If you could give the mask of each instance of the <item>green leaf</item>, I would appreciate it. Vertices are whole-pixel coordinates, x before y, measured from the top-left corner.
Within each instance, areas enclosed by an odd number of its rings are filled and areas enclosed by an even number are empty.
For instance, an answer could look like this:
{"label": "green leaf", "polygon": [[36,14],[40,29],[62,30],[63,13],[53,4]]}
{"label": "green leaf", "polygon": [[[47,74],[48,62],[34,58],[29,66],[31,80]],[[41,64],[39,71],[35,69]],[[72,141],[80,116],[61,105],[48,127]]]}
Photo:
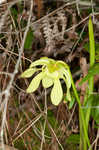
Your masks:
{"label": "green leaf", "polygon": [[86,121],[87,121],[89,116],[88,113],[89,109],[91,109],[91,108],[93,104],[92,104],[94,99],[92,93],[91,95],[87,95],[86,100],[85,102],[84,100],[84,104],[82,108],[83,108],[84,115],[86,115]]}
{"label": "green leaf", "polygon": [[55,125],[58,129],[58,122],[54,114],[54,112],[51,112],[53,111],[48,109],[47,116],[47,118],[49,122],[54,129]]}
{"label": "green leaf", "polygon": [[[99,60],[99,43],[95,43],[95,55],[96,53],[95,58],[97,60]],[[89,43],[86,43],[84,46],[84,47],[89,53]]]}
{"label": "green leaf", "polygon": [[31,77],[37,70],[36,68],[30,68],[26,70],[21,74],[22,79],[23,78],[25,78],[23,77],[27,78]]}
{"label": "green leaf", "polygon": [[69,108],[70,110],[73,106],[75,102],[75,98],[73,96],[72,99],[69,103]]}
{"label": "green leaf", "polygon": [[95,43],[95,48],[96,54],[99,54],[99,43]]}
{"label": "green leaf", "polygon": [[52,78],[51,78],[47,76],[45,76],[42,80],[42,84],[44,88],[48,88],[52,86],[53,85],[53,81]]}
{"label": "green leaf", "polygon": [[[19,13],[17,9],[13,7],[11,7],[10,10],[12,18],[14,22],[14,24],[16,27],[17,29],[18,25],[18,15]],[[9,23],[9,25],[10,25],[10,24]]]}
{"label": "green leaf", "polygon": [[92,66],[89,70],[87,75],[81,80],[80,85],[84,83],[85,81],[89,80],[89,78],[97,74],[99,74],[99,63],[96,63],[96,64]]}
{"label": "green leaf", "polygon": [[99,62],[99,54],[97,55],[96,56],[96,61]]}
{"label": "green leaf", "polygon": [[42,72],[40,73],[35,77],[33,78],[29,86],[26,91],[27,93],[31,93],[35,91],[39,86],[40,82],[42,79],[44,75]]}
{"label": "green leaf", "polygon": [[[99,43],[95,43],[95,50],[96,54],[99,54]],[[85,43],[84,46],[85,50],[89,52],[89,47],[90,49],[89,44],[90,43]]]}
{"label": "green leaf", "polygon": [[99,94],[95,95],[93,95],[93,100],[92,107],[91,114],[93,118],[96,122],[98,125],[99,123]]}
{"label": "green leaf", "polygon": [[88,28],[89,26],[88,30],[89,28],[89,34],[90,48],[90,66],[94,66],[93,65],[95,62],[95,45],[94,34],[92,21],[90,16],[89,21]]}
{"label": "green leaf", "polygon": [[33,31],[30,29],[27,34],[27,35],[24,46],[25,49],[31,49],[32,48],[33,38],[34,38]]}
{"label": "green leaf", "polygon": [[11,6],[10,11],[11,9],[11,15],[15,18],[13,19],[17,19],[18,15],[18,11],[13,7],[13,9]]}
{"label": "green leaf", "polygon": [[66,143],[69,144],[79,144],[80,142],[80,135],[78,134],[72,134],[66,139]]}
{"label": "green leaf", "polygon": [[[90,16],[89,21],[88,27],[89,31],[89,36],[90,50],[90,67],[92,67],[95,63],[95,42],[94,37],[93,24]],[[94,89],[94,77],[93,76],[89,78],[89,93],[92,93]]]}
{"label": "green leaf", "polygon": [[51,98],[52,104],[57,105],[61,102],[63,96],[63,92],[60,81],[59,79],[55,79],[53,88],[52,89],[51,94]]}

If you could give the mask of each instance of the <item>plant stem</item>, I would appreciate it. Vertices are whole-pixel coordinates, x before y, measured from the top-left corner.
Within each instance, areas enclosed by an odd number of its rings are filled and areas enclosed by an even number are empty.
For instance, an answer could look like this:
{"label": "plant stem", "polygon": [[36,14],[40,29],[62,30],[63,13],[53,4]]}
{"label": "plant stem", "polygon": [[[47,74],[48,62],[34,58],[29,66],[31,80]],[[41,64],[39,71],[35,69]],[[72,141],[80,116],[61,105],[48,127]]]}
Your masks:
{"label": "plant stem", "polygon": [[83,112],[81,106],[80,99],[77,92],[74,82],[72,78],[72,75],[69,68],[69,73],[71,78],[72,86],[75,96],[79,106],[79,116],[81,120],[80,121],[80,128],[81,130],[81,125],[82,125],[84,132],[85,137],[84,137],[88,145],[88,147],[90,147],[90,143],[87,131],[86,125],[86,121],[85,121]]}
{"label": "plant stem", "polygon": [[[95,43],[94,38],[93,25],[91,19],[92,18],[89,18],[89,22],[88,26],[89,32],[89,37],[90,51],[90,67],[92,67],[94,65],[95,61]],[[89,96],[93,93],[94,87],[94,77],[90,77],[89,80]],[[90,106],[87,110],[86,115],[86,119],[87,131],[88,129],[89,120],[90,118],[91,108]]]}
{"label": "plant stem", "polygon": [[[94,65],[95,61],[95,43],[94,38],[93,25],[90,17],[89,22],[89,28],[88,26],[89,31],[89,35],[90,47],[90,67],[92,67]],[[94,77],[91,77],[89,80],[89,94],[92,94],[94,87]]]}
{"label": "plant stem", "polygon": [[[88,26],[89,32],[89,36],[90,50],[90,66],[91,68],[94,64],[95,62],[95,43],[94,38],[93,25],[91,19],[92,18],[89,18],[89,22]],[[94,77],[90,77],[92,78],[89,78],[89,93],[88,91],[89,95],[89,96],[93,93],[94,87]],[[86,112],[86,123],[87,133],[88,131],[88,126],[90,118],[91,111],[91,107],[89,107]]]}
{"label": "plant stem", "polygon": [[80,150],[87,150],[87,143],[85,138],[84,137],[83,127],[82,122],[80,115],[79,116],[80,131]]}

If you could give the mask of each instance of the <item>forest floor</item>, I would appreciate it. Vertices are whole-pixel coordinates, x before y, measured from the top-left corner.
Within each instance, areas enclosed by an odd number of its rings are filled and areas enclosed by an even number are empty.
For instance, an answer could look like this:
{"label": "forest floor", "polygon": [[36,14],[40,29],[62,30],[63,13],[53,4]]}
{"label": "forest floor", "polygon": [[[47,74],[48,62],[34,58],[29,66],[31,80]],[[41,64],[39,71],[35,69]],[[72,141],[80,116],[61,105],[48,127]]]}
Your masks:
{"label": "forest floor", "polygon": [[[78,0],[80,1],[74,0],[29,0],[19,1],[11,0],[3,3],[0,0],[0,142],[10,146],[15,147],[20,150],[78,150],[80,141],[79,114],[79,108],[74,95],[72,88],[71,89],[71,95],[72,99],[70,103],[66,98],[66,87],[63,81],[61,81],[62,86],[64,94],[63,99],[60,104],[56,106],[51,103],[50,96],[51,88],[44,89],[41,83],[38,89],[34,92],[30,94],[26,92],[26,88],[27,89],[33,77],[29,78],[21,78],[21,74],[27,69],[32,62],[46,56],[55,60],[59,60],[63,61],[69,65],[75,85],[76,86],[82,107],[83,109],[84,101],[84,97],[89,83],[85,83],[79,86],[79,82],[87,75],[90,63],[89,37],[88,26],[89,17],[91,16],[93,24],[95,43],[96,52],[95,59],[95,63],[99,62],[99,0],[85,0]],[[98,118],[99,112],[97,108],[93,106],[94,112],[90,117],[89,126],[89,130],[88,130],[90,142],[94,150],[99,150],[99,140],[98,142],[99,134],[99,116]],[[97,101],[94,105],[98,107],[99,102],[99,73],[94,78],[94,91],[91,95],[97,95]]]}

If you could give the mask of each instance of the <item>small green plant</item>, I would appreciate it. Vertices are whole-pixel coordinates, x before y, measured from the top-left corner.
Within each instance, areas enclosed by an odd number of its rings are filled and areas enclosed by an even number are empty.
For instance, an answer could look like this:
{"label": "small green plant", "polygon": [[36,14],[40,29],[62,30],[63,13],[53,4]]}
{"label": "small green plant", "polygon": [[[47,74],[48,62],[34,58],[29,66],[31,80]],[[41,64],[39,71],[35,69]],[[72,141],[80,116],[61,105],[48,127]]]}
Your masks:
{"label": "small green plant", "polygon": [[81,107],[80,99],[77,92],[74,82],[72,78],[72,74],[71,73],[68,65],[62,61],[56,61],[52,59],[45,57],[44,57],[40,59],[31,63],[30,67],[24,72],[22,73],[21,77],[29,78],[30,77],[36,73],[34,72],[38,72],[38,73],[32,80],[29,86],[26,91],[28,92],[26,93],[31,93],[35,91],[39,86],[41,81],[44,88],[48,88],[52,86],[51,96],[51,100],[54,105],[58,105],[61,101],[63,97],[63,91],[61,85],[60,79],[63,79],[66,85],[67,89],[66,95],[67,97],[66,99],[70,101],[71,101],[70,89],[71,87],[72,86],[74,93],[75,96],[79,106],[79,114],[81,121],[81,126],[83,126],[84,138],[89,147],[90,145],[87,131],[86,124],[84,117],[84,114]]}
{"label": "small green plant", "polygon": [[39,72],[32,80],[28,88],[27,89],[27,93],[29,93],[33,92],[38,88],[41,81],[42,79],[42,84],[44,88],[48,88],[52,86],[54,87],[52,87],[51,96],[51,101],[54,105],[58,105],[61,101],[63,97],[63,92],[61,84],[60,79],[63,79],[67,87],[67,92],[66,97],[67,95],[67,100],[71,101],[70,91],[71,83],[71,79],[69,73],[68,67],[67,64],[66,64],[62,61],[56,61],[52,59],[45,57],[42,58],[34,62],[30,65],[29,69],[28,69],[23,73],[22,73],[21,77],[23,77],[27,78],[32,76],[35,72]]}
{"label": "small green plant", "polygon": [[80,133],[80,150],[87,150],[88,148],[91,150],[92,150],[90,146],[90,141],[88,135],[88,128],[90,117],[90,115],[94,116],[95,120],[97,119],[97,115],[95,114],[99,111],[98,110],[94,111],[91,113],[91,107],[93,104],[93,98],[92,94],[94,89],[94,75],[98,73],[99,73],[99,63],[97,64],[95,64],[95,46],[93,29],[93,25],[90,17],[89,22],[89,33],[90,57],[90,69],[88,74],[81,82],[81,84],[87,80],[89,80],[88,85],[88,89],[86,89],[87,93],[87,97],[85,93],[84,100],[84,102],[83,107],[88,106],[88,109],[82,109],[82,106],[73,80],[71,72],[68,65],[62,61],[58,61],[45,57],[41,58],[38,60],[33,62],[30,66],[26,71],[22,73],[21,77],[26,78],[33,76],[37,71],[38,73],[32,80],[28,88],[27,89],[27,93],[30,93],[35,91],[39,86],[41,81],[44,88],[48,88],[52,86],[51,97],[51,102],[55,105],[59,105],[59,104],[62,100],[63,96],[63,92],[60,79],[64,80],[65,83],[67,88],[66,94],[67,98],[66,99],[70,101],[71,101],[70,88],[72,87],[77,103],[78,101],[79,109],[79,115]]}
{"label": "small green plant", "polygon": [[34,37],[32,29],[30,28],[27,34],[27,35],[24,46],[25,49],[31,50]]}
{"label": "small green plant", "polygon": [[[84,82],[88,80],[89,82],[88,83],[89,83],[89,88],[87,89],[87,92],[88,92],[87,100],[86,98],[84,99],[84,107],[86,107],[87,108],[84,113],[85,113],[85,115],[86,117],[85,117],[85,120],[86,120],[86,128],[87,128],[87,132],[88,132],[88,125],[89,125],[90,116],[92,116],[93,118],[97,123],[99,122],[98,116],[99,112],[97,108],[95,108],[95,106],[98,106],[99,105],[98,98],[99,98],[99,96],[97,95],[95,96],[95,95],[93,95],[93,92],[94,92],[94,77],[96,74],[99,74],[99,63],[95,63],[95,58],[98,58],[98,59],[96,59],[96,60],[99,60],[99,55],[97,55],[99,50],[98,49],[98,46],[97,45],[95,45],[95,40],[94,40],[93,24],[92,24],[91,18],[89,19],[89,53],[90,53],[90,68],[87,75],[86,75],[87,76],[82,79],[81,83],[80,83],[80,85],[83,84]],[[87,150],[87,144],[86,144],[86,140],[84,140],[84,138],[83,138],[83,145],[85,146],[85,149],[84,150]],[[94,107],[94,109],[91,109],[92,106]],[[97,48],[96,52],[95,52],[95,48]],[[98,57],[95,57],[98,56]],[[80,131],[83,132],[83,131]],[[91,149],[91,146],[90,149]],[[96,56],[95,55],[96,54]],[[84,135],[82,134],[82,135]]]}

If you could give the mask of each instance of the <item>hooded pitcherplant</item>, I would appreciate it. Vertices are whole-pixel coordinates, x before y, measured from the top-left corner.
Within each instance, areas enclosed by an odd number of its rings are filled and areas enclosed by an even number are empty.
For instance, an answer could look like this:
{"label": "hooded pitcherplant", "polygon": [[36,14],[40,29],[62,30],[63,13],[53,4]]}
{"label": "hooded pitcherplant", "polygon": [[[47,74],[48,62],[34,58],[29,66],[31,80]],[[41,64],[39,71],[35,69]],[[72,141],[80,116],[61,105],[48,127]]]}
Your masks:
{"label": "hooded pitcherplant", "polygon": [[35,91],[39,86],[39,85],[42,80],[42,84],[44,88],[48,88],[52,86],[53,86],[52,89],[50,97],[51,95],[51,101],[54,105],[58,105],[61,101],[63,97],[63,92],[61,84],[60,79],[63,79],[65,82],[67,89],[67,100],[71,100],[70,92],[71,82],[71,78],[70,78],[68,65],[62,61],[56,61],[52,59],[46,57],[42,57],[42,58],[36,61],[34,61],[26,71],[22,73],[21,77],[26,78],[28,78],[32,76],[35,72],[39,72],[32,80],[28,88],[27,89],[27,93],[31,93]]}

